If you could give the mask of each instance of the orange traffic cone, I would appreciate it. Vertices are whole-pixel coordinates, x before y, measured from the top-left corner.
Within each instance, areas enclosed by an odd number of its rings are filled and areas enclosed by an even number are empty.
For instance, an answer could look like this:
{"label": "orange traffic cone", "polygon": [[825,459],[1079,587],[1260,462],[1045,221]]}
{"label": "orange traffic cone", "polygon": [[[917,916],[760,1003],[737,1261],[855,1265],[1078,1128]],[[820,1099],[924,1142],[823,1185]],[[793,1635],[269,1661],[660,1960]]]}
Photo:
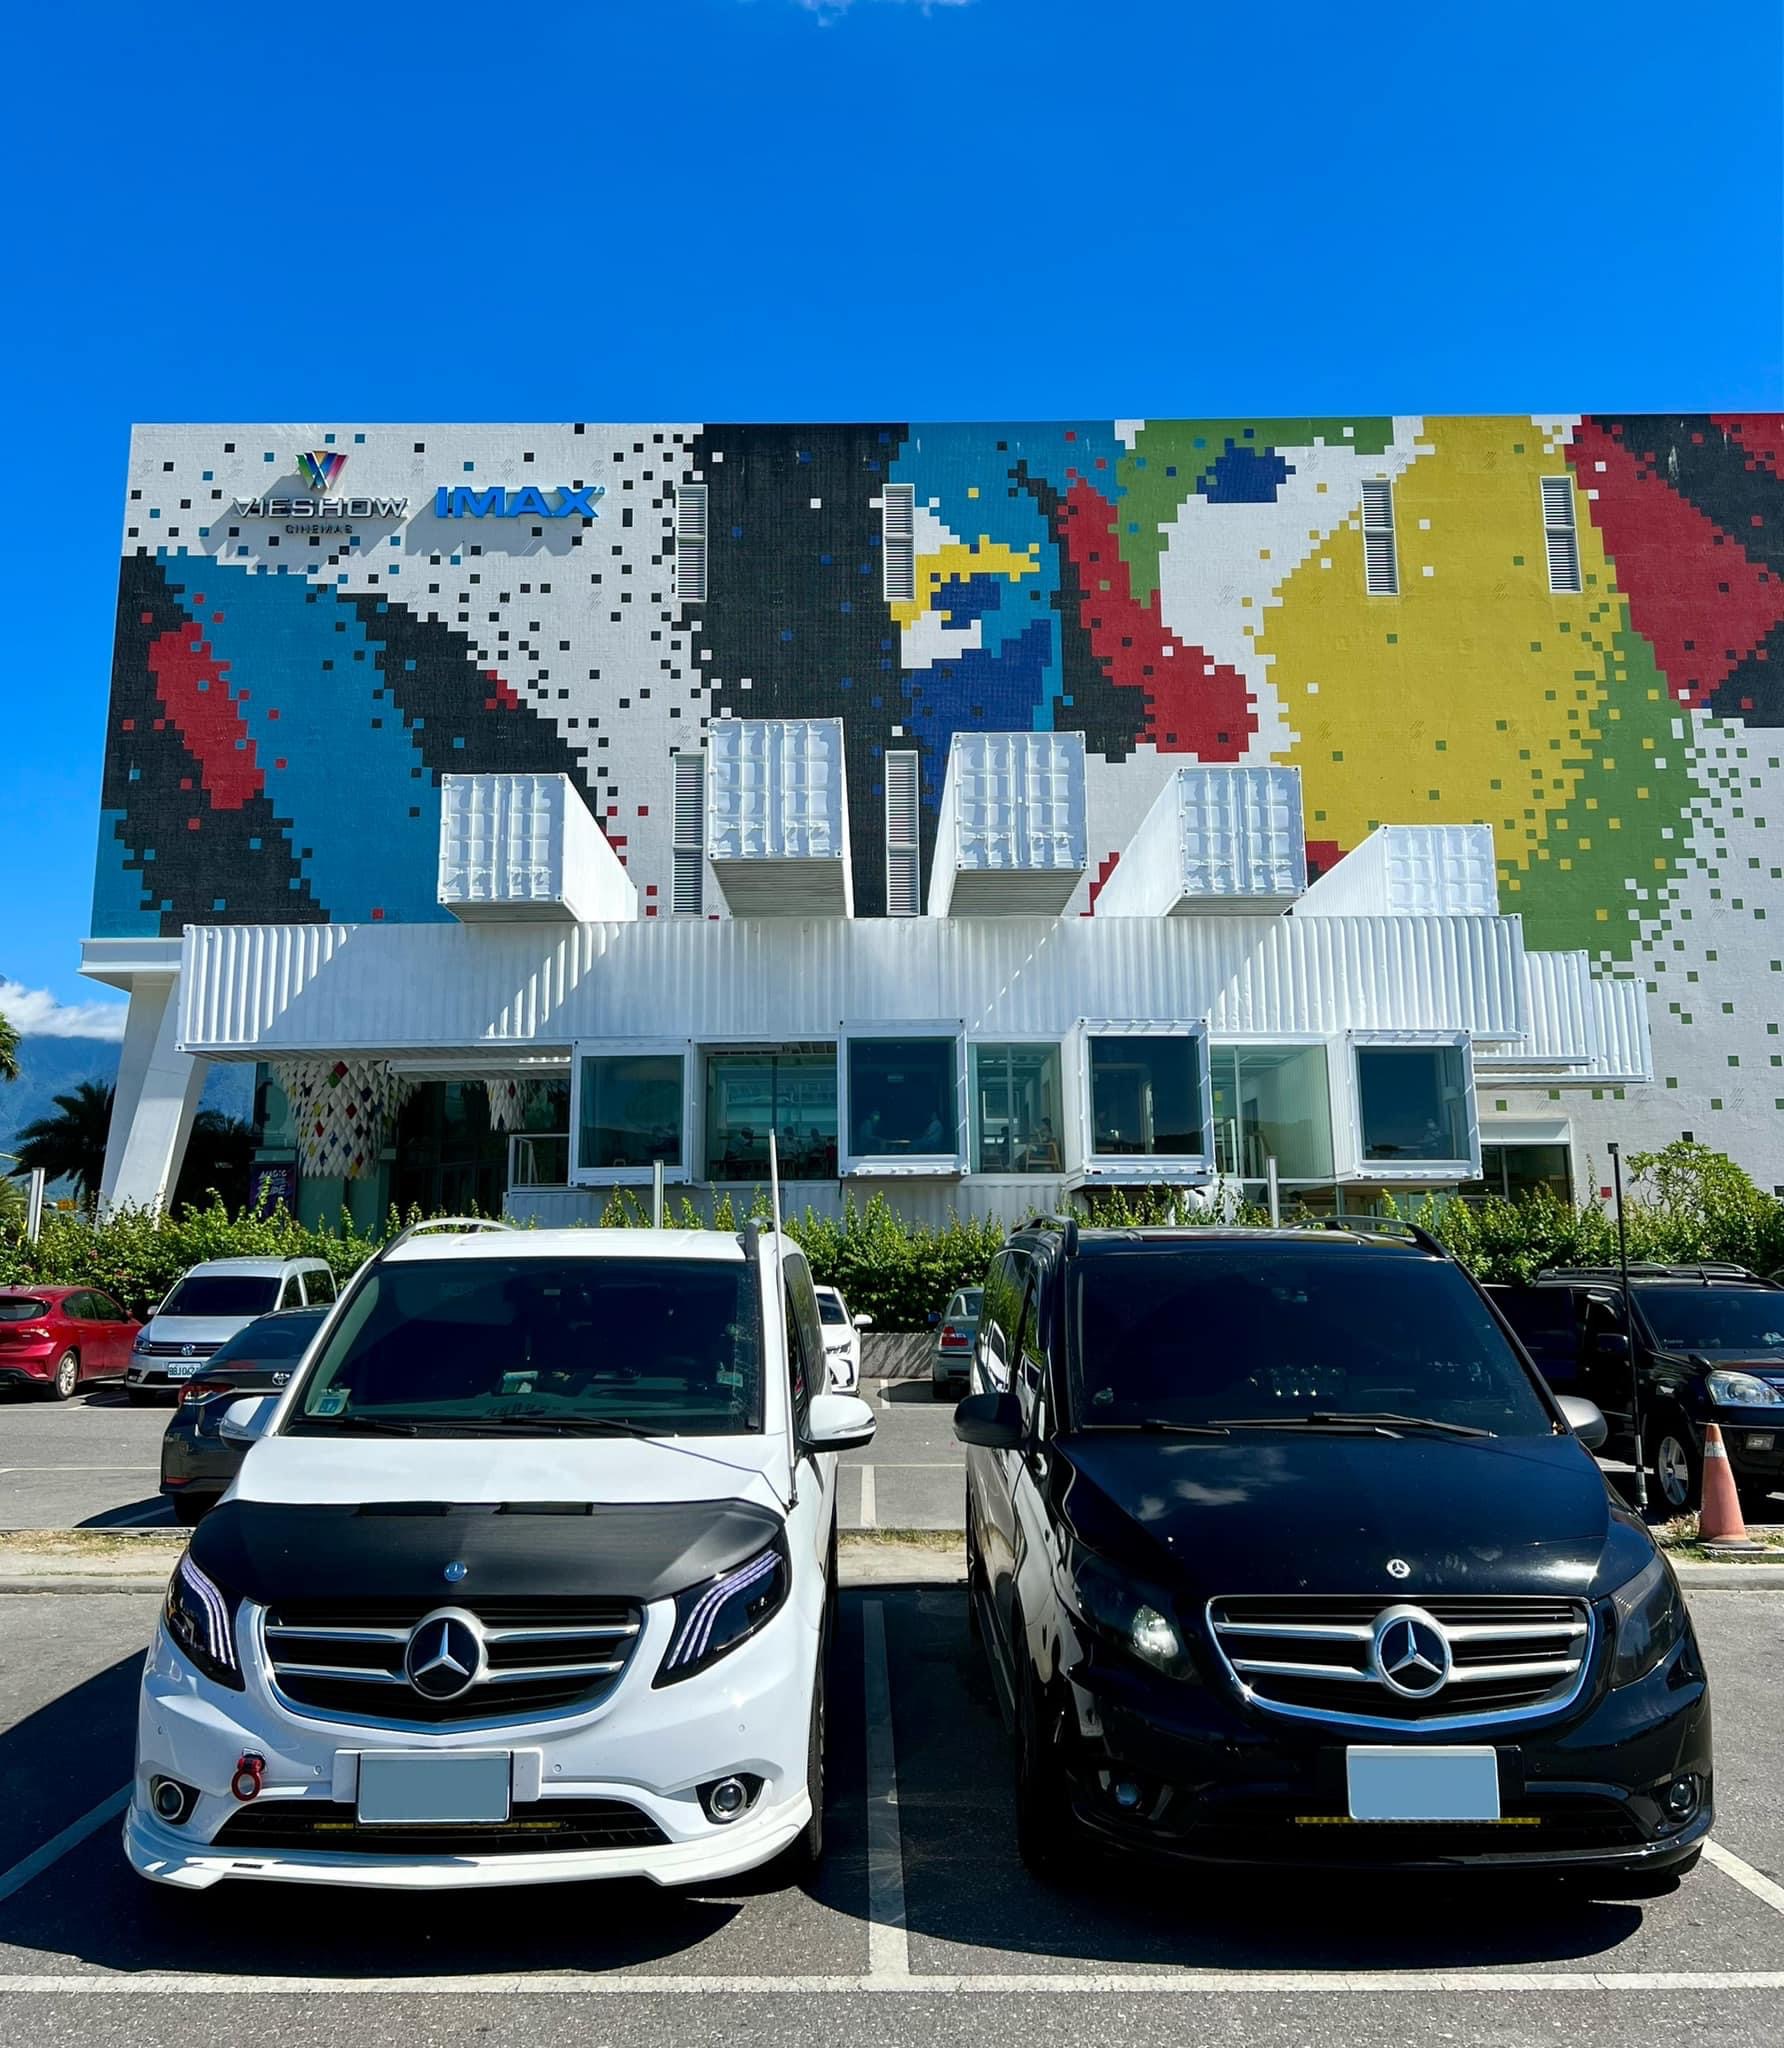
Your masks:
{"label": "orange traffic cone", "polygon": [[1718,1424],[1708,1423],[1705,1433],[1699,1539],[1706,1544],[1749,1546],[1750,1542],[1732,1470]]}

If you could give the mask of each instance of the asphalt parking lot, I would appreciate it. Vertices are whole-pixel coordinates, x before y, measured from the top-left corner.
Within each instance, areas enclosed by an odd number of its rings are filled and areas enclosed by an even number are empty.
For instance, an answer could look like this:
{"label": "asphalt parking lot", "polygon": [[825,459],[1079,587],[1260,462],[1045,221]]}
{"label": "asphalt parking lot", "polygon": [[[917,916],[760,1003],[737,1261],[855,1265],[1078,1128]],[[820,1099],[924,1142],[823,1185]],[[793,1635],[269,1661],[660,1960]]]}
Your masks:
{"label": "asphalt parking lot", "polygon": [[[172,1408],[171,1401],[133,1408],[118,1386],[102,1385],[66,1404],[0,1394],[0,1529],[135,1528],[172,1527],[173,1516],[158,1494],[160,1441]],[[840,1493],[842,1526],[847,1529],[959,1530],[963,1525],[964,1489],[962,1454],[952,1434],[953,1403],[933,1399],[928,1379],[864,1383],[878,1422],[876,1441],[866,1452],[848,1455]]]}
{"label": "asphalt parking lot", "polygon": [[978,1654],[968,1642],[959,1587],[872,1588],[846,1596],[834,1686],[829,1856],[809,1889],[783,1891],[760,1879],[689,1897],[634,1885],[416,1896],[233,1886],[195,1897],[147,1888],[122,1863],[116,1820],[130,1763],[137,1665],[153,1616],[152,1595],[39,1593],[0,1600],[0,1784],[0,2037],[44,2043],[122,2039],[193,2047],[277,2029],[282,2042],[660,2042],[704,2036],[717,2020],[729,2041],[1084,2041],[1118,2030],[1132,2041],[1258,2043],[1621,2042],[1653,2029],[1776,2048],[1784,1993],[1784,1726],[1775,1709],[1784,1602],[1769,1592],[1700,1592],[1692,1602],[1718,1687],[1718,1854],[1670,1895],[1641,1905],[1571,1897],[1542,1884],[1247,1880],[1108,1870],[1062,1892],[1031,1881],[1013,1855],[1008,1744]]}

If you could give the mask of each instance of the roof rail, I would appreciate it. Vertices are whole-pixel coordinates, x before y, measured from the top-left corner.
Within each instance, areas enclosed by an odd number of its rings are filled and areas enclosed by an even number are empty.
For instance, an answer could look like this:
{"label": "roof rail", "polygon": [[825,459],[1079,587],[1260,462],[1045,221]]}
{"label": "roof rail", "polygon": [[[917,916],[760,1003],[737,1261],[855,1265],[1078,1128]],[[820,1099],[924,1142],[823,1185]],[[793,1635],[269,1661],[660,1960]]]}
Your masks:
{"label": "roof rail", "polygon": [[381,1261],[400,1246],[423,1233],[436,1231],[463,1234],[497,1231],[502,1232],[512,1231],[516,1226],[499,1219],[459,1216],[427,1218],[407,1226],[375,1253],[371,1264]]}
{"label": "roof rail", "polygon": [[1065,1254],[1074,1257],[1078,1251],[1079,1219],[1071,1213],[1038,1212],[1024,1221],[1012,1226],[1011,1235],[1021,1231],[1037,1229],[1059,1229],[1063,1234]]}
{"label": "roof rail", "polygon": [[1409,1241],[1427,1252],[1448,1259],[1452,1256],[1441,1241],[1421,1226],[1396,1218],[1340,1216],[1335,1215],[1308,1219],[1287,1227],[1302,1230],[1321,1230],[1392,1236]]}
{"label": "roof rail", "polygon": [[[1652,1279],[1696,1280],[1705,1285],[1718,1280],[1735,1280],[1757,1284],[1767,1284],[1760,1275],[1738,1264],[1711,1261],[1671,1264],[1648,1261],[1630,1261],[1627,1269],[1631,1278]],[[1551,1277],[1607,1283],[1621,1283],[1621,1269],[1617,1266],[1556,1264],[1539,1269],[1538,1279]]]}

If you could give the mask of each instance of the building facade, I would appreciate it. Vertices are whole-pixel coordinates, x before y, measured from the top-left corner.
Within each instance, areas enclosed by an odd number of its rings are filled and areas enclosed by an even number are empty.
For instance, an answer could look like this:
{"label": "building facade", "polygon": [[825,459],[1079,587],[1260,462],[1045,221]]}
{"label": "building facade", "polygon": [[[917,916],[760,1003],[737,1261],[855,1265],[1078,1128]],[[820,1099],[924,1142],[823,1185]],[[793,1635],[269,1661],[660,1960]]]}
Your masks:
{"label": "building facade", "polygon": [[654,1161],[695,1187],[760,1179],[772,1128],[801,1201],[883,1186],[912,1213],[1024,1208],[1106,1182],[1278,1178],[1316,1206],[1407,1186],[1599,1189],[1608,1138],[1634,1150],[1691,1134],[1784,1185],[1784,853],[1784,422],[1770,418],[1552,416],[990,424],[142,427],[132,440],[89,972],[132,993],[105,1192],[115,1202],[164,1194],[210,1059],[257,1061],[265,1171],[306,1209],[474,1199],[550,1216],[588,1214]]}

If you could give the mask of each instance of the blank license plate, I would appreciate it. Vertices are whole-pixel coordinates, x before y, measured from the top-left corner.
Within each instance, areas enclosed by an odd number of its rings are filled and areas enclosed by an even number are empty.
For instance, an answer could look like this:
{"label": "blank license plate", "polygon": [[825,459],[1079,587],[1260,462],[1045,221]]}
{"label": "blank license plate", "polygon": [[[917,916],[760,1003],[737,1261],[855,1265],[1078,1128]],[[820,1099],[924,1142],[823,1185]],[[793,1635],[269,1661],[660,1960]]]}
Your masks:
{"label": "blank license plate", "polygon": [[1492,1747],[1460,1747],[1437,1749],[1370,1746],[1347,1749],[1348,1806],[1352,1820],[1388,1822],[1425,1821],[1498,1821],[1501,1817],[1497,1756]]}
{"label": "blank license plate", "polygon": [[499,1822],[510,1818],[512,1757],[509,1751],[447,1755],[363,1753],[359,1764],[358,1819],[366,1824]]}
{"label": "blank license plate", "polygon": [[165,1368],[169,1380],[179,1380],[192,1378],[199,1372],[204,1361],[197,1359],[168,1361]]}

